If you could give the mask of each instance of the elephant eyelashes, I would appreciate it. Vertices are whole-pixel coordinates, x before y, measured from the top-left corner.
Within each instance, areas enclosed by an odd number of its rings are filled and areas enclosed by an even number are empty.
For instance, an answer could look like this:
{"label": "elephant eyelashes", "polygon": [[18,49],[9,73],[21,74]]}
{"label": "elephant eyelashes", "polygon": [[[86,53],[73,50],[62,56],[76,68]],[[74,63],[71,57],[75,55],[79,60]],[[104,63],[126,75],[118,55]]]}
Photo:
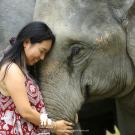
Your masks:
{"label": "elephant eyelashes", "polygon": [[77,55],[80,51],[82,49],[78,47],[73,47],[71,51],[71,56]]}
{"label": "elephant eyelashes", "polygon": [[71,49],[71,53],[69,57],[70,61],[72,61],[73,57],[80,53],[81,49],[82,48],[75,46],[77,47],[72,47]]}
{"label": "elephant eyelashes", "polygon": [[69,54],[67,58],[67,64],[70,69],[72,69],[79,64],[81,64],[81,63],[88,54],[87,53],[89,50],[86,44],[80,42],[78,43],[69,44],[71,45],[69,49]]}
{"label": "elephant eyelashes", "polygon": [[74,57],[78,57],[81,52],[81,50],[84,48],[82,47],[75,46],[76,44],[70,48],[70,54],[67,58],[67,63],[70,68],[74,65],[72,65],[73,63],[73,61]]}
{"label": "elephant eyelashes", "polygon": [[81,49],[82,48],[75,46],[77,47],[72,47],[71,50],[70,56],[67,57],[67,63],[70,68],[72,67],[72,61],[74,56],[78,54],[79,54],[79,53]]}

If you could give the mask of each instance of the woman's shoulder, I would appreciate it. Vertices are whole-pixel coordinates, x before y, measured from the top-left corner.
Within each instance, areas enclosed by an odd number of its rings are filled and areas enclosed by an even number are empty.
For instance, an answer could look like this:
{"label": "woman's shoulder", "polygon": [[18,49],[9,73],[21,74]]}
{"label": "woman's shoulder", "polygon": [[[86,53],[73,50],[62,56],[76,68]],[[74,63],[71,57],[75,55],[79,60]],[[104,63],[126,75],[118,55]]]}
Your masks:
{"label": "woman's shoulder", "polygon": [[4,75],[6,75],[11,76],[9,75],[15,76],[19,75],[21,78],[21,76],[24,77],[24,75],[22,71],[18,65],[16,63],[12,62],[13,63],[9,62],[11,63],[8,62],[4,64],[3,64],[0,70],[0,75],[1,77],[0,78],[4,77]]}
{"label": "woman's shoulder", "polygon": [[25,79],[22,73],[21,74],[21,70],[17,64],[13,63],[6,63],[2,65],[0,71],[0,92],[5,96],[9,96],[9,95],[6,85],[8,81],[10,84],[16,84],[17,86],[16,82],[17,82],[16,78],[17,79],[24,81],[25,81]]}

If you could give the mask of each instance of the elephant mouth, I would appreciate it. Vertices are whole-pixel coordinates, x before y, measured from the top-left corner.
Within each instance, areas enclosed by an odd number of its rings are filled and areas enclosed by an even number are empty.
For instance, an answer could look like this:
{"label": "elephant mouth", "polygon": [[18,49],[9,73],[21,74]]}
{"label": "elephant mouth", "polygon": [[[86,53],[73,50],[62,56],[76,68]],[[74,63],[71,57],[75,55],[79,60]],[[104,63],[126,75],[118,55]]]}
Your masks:
{"label": "elephant mouth", "polygon": [[87,101],[90,97],[91,86],[92,85],[88,84],[83,85],[85,86],[81,85],[82,87],[81,88],[81,92],[84,98],[84,101]]}

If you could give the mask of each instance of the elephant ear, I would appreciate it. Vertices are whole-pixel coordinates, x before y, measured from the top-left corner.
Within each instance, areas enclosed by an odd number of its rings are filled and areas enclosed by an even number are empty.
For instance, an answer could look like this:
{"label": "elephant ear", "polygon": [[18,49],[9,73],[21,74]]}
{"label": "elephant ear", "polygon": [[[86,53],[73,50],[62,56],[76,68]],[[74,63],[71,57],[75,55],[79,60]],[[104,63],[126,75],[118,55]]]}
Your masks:
{"label": "elephant ear", "polygon": [[127,29],[128,23],[128,12],[129,10],[132,6],[134,2],[134,0],[109,0],[108,2],[109,8],[111,11],[113,16],[116,20],[124,29],[125,31]]}
{"label": "elephant ear", "polygon": [[108,0],[109,8],[111,11],[113,15],[113,16],[121,26],[122,27],[124,31],[126,36],[127,46],[127,53],[132,61],[135,67],[135,0],[110,0],[109,2]]}
{"label": "elephant ear", "polygon": [[127,51],[135,67],[135,1],[130,9],[129,8],[128,15],[128,19],[129,21],[127,33],[127,40],[128,38],[127,43]]}

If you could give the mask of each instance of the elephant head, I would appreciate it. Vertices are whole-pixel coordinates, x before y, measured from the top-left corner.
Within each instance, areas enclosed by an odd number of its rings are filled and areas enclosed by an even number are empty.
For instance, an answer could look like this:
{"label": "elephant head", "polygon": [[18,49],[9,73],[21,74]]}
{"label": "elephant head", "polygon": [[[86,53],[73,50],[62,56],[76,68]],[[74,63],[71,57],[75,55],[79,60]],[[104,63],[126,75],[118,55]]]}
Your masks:
{"label": "elephant head", "polygon": [[82,103],[86,100],[92,101],[95,100],[112,97],[117,98],[121,98],[127,95],[132,91],[135,84],[135,75],[134,66],[130,56],[127,49],[128,43],[127,33],[128,21],[127,15],[128,11],[133,4],[133,0],[110,0],[112,1],[104,0],[69,0],[65,1],[59,0],[54,1],[52,0],[39,0],[36,4],[35,12],[34,16],[34,20],[38,20],[46,22],[51,28],[54,32],[56,36],[56,43],[48,57],[41,65],[40,73],[40,77],[41,86],[43,90],[44,97],[47,110],[50,116],[56,119],[65,119],[74,122],[76,113],[80,108]]}

